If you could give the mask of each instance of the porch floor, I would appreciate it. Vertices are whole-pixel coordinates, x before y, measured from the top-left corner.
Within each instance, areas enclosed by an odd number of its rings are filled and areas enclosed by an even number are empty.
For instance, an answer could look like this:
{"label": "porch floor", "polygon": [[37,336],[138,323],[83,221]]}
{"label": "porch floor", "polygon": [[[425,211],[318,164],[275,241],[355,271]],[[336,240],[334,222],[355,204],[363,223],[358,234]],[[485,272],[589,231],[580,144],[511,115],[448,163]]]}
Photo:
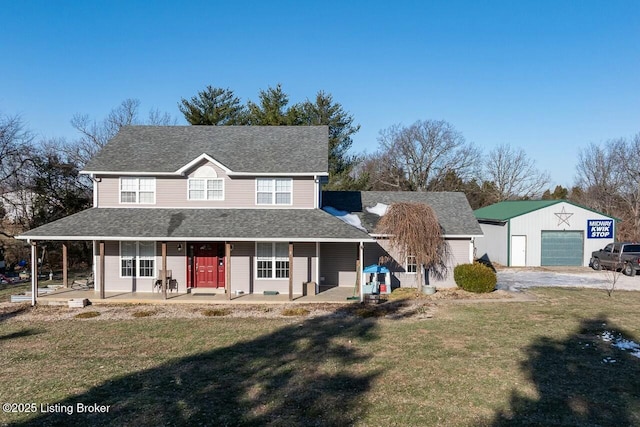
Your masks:
{"label": "porch floor", "polygon": [[360,300],[346,300],[353,295],[354,291],[353,287],[333,287],[314,295],[303,296],[299,294],[293,294],[293,301],[289,301],[288,294],[271,295],[255,294],[232,295],[231,301],[226,294],[200,294],[168,292],[166,301],[162,293],[106,292],[104,301],[99,298],[99,293],[92,289],[86,290],[67,289],[62,288],[54,292],[38,295],[38,303],[48,305],[66,305],[70,299],[88,299],[93,304],[129,303],[178,304],[255,304],[312,303],[338,303],[342,304]]}

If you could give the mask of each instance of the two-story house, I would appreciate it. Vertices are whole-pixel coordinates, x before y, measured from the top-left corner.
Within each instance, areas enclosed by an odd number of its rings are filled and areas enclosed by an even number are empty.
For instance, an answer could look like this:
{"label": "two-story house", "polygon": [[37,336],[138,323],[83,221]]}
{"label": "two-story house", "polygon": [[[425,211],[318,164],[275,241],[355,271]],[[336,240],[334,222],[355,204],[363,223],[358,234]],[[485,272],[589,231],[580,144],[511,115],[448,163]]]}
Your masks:
{"label": "two-story house", "polygon": [[[123,128],[83,170],[93,180],[93,208],[31,230],[19,236],[35,245],[41,241],[92,241],[94,246],[94,270],[96,290],[103,298],[105,292],[152,292],[161,272],[170,270],[179,290],[192,292],[261,293],[271,290],[292,295],[303,293],[303,283],[315,282],[322,286],[354,286],[359,267],[378,262],[379,255],[388,253],[384,236],[374,234],[375,219],[365,210],[365,206],[404,200],[423,201],[432,205],[439,217],[452,250],[451,265],[472,260],[472,239],[482,234],[465,197],[460,193],[426,193],[326,192],[324,206],[322,187],[328,176],[328,128],[324,126],[171,126],[129,126]],[[397,285],[416,285],[411,280],[417,268],[410,260],[396,260]],[[356,227],[321,209],[329,203],[361,217],[365,226]]]}

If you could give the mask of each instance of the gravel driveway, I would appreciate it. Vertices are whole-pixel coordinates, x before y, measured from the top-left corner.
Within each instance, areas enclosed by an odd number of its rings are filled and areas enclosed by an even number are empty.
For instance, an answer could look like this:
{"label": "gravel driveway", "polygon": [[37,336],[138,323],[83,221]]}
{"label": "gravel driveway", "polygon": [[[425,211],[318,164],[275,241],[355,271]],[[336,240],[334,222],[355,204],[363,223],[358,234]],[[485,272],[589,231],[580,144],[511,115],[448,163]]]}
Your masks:
{"label": "gravel driveway", "polygon": [[[545,268],[505,268],[497,271],[497,289],[515,291],[532,287],[579,287],[599,289],[605,289],[611,286],[613,271],[595,271],[587,267]],[[640,275],[629,277],[616,272],[617,280],[614,289],[623,290],[640,290]]]}

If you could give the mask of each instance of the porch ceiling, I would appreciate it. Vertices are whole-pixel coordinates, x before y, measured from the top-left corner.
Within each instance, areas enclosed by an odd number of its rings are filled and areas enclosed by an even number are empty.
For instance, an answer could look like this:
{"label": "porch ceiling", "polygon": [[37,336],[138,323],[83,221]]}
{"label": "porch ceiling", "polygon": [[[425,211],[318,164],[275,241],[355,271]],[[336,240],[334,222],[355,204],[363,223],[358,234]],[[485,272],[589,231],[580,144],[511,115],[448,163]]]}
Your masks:
{"label": "porch ceiling", "polygon": [[136,240],[140,239],[176,241],[185,240],[215,240],[238,241],[275,240],[290,241],[374,241],[369,235],[318,209],[160,209],[138,208],[92,208],[23,233],[17,238],[36,240]]}

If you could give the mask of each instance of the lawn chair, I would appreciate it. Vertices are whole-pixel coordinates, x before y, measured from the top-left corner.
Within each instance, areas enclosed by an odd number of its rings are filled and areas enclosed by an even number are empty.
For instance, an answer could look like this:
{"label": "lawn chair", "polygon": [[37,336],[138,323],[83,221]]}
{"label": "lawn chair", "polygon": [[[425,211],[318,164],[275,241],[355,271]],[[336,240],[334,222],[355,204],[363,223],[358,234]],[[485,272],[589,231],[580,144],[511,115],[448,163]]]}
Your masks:
{"label": "lawn chair", "polygon": [[[178,281],[172,278],[172,270],[166,270],[166,279],[167,289],[171,292],[175,291],[178,292]],[[159,270],[158,278],[156,278],[154,285],[154,292],[157,288],[158,292],[162,292],[163,289],[162,284],[162,270]]]}

